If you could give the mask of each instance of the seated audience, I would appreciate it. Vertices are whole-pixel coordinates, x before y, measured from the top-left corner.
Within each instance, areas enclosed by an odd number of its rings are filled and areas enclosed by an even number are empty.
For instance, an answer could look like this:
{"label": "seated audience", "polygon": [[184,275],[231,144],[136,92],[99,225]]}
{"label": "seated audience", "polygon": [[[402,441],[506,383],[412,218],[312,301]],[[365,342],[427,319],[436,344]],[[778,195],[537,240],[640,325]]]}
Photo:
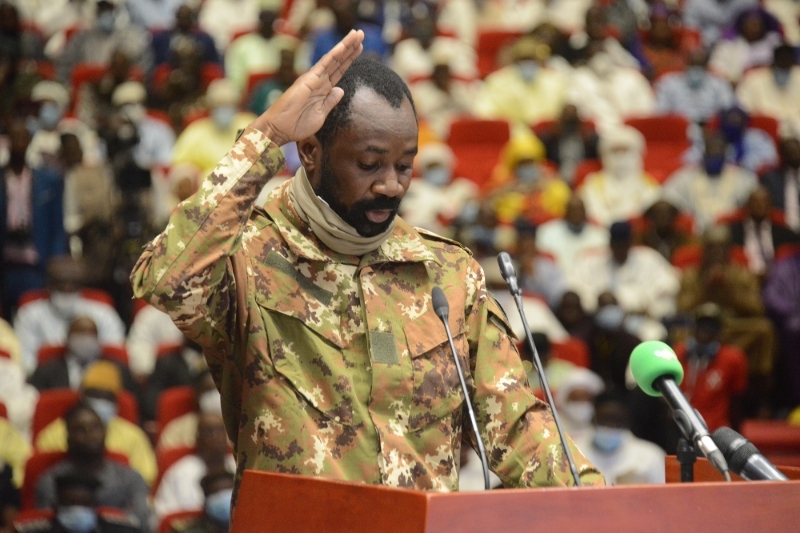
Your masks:
{"label": "seated audience", "polygon": [[729,225],[733,245],[743,246],[750,271],[760,276],[764,276],[768,273],[775,258],[775,253],[778,248],[786,244],[796,243],[800,241],[800,235],[780,224],[773,222],[772,215],[774,214],[768,189],[761,185],[751,193],[744,207],[744,218]]}
{"label": "seated audience", "polygon": [[753,415],[757,409],[765,406],[774,360],[775,338],[774,326],[766,316],[758,278],[747,269],[731,260],[731,238],[729,229],[723,226],[715,226],[704,233],[702,262],[699,267],[686,269],[683,275],[677,301],[678,312],[691,313],[702,304],[709,302],[717,304],[721,308],[723,324],[722,341],[739,347],[747,354],[750,379],[750,391],[753,397],[752,410],[748,414]]}
{"label": "seated audience", "polygon": [[656,104],[656,112],[662,114],[678,114],[683,116],[691,122],[705,123],[720,112],[733,106],[735,102],[735,96],[730,83],[715,73],[708,70],[708,53],[703,49],[696,49],[689,53],[685,69],[667,74],[655,82]]}
{"label": "seated audience", "polygon": [[[43,288],[45,284],[45,268],[50,258],[67,252],[67,240],[63,225],[63,183],[58,173],[46,168],[32,168],[26,161],[25,155],[32,139],[23,121],[13,120],[8,127],[8,162],[0,164],[0,176],[6,185],[0,188],[0,243],[3,267],[1,304],[4,315],[10,319],[14,314],[20,297],[26,291]],[[23,347],[22,359],[27,371],[32,371],[35,361],[29,348]]]}
{"label": "seated audience", "polygon": [[334,15],[335,23],[332,27],[319,31],[312,39],[311,65],[315,64],[342,39],[353,29],[358,29],[364,31],[364,38],[362,42],[364,56],[379,60],[383,60],[389,52],[388,45],[384,40],[380,28],[373,24],[360,20],[358,0],[337,0],[330,5]]}
{"label": "seated audience", "polygon": [[474,107],[477,87],[476,83],[452,77],[451,66],[454,60],[451,56],[437,56],[433,58],[434,65],[431,77],[411,84],[410,88],[418,115],[422,119],[428,123],[438,138],[445,139],[449,136],[450,124],[459,117],[472,115]]}
{"label": "seated audience", "polygon": [[169,514],[181,511],[199,510],[203,508],[203,496],[200,481],[208,472],[225,471],[235,473],[236,465],[233,456],[229,453],[228,443],[224,424],[221,415],[208,413],[200,416],[198,421],[195,452],[180,459],[165,471],[154,497],[154,509],[157,517],[162,518]]}
{"label": "seated audience", "polygon": [[274,32],[278,16],[278,12],[268,9],[263,9],[258,16],[258,27],[256,32],[243,35],[232,42],[225,52],[225,67],[226,77],[241,94],[247,87],[248,79],[251,74],[266,72],[275,73],[279,67],[283,50],[294,50],[297,46],[297,41],[294,37]]}
{"label": "seated audience", "polygon": [[602,170],[588,175],[585,181],[578,189],[578,194],[584,202],[588,219],[607,227],[616,221],[630,219],[640,214],[657,199],[659,192],[658,183],[643,169],[643,155],[646,149],[643,135],[637,129],[627,126],[623,126],[603,133],[600,139],[599,148],[602,164]]}
{"label": "seated audience", "polygon": [[598,136],[590,124],[581,120],[576,105],[569,104],[564,106],[557,121],[547,128],[540,131],[538,136],[545,148],[547,160],[558,166],[560,175],[567,183],[571,183],[575,176],[575,171],[578,165],[586,159],[598,159]]}
{"label": "seated audience", "polygon": [[98,0],[97,5],[96,17],[91,27],[79,31],[68,40],[57,64],[58,76],[62,83],[68,83],[76,66],[82,63],[87,63],[107,65],[114,51],[121,50],[144,72],[149,72],[152,65],[152,53],[150,49],[150,34],[142,28],[129,22],[124,14],[124,8],[110,0]]}
{"label": "seated audience", "polygon": [[729,144],[727,156],[729,161],[754,172],[776,166],[779,162],[775,143],[771,136],[763,130],[751,126],[751,117],[739,107],[733,107],[722,111],[718,115],[718,129]]}
{"label": "seated audience", "polygon": [[618,222],[611,225],[609,247],[588,252],[577,259],[574,268],[570,270],[567,277],[568,285],[580,295],[584,308],[592,310],[600,294],[608,291],[612,292],[625,312],[644,315],[659,319],[669,316],[675,311],[675,296],[679,288],[679,276],[673,267],[655,250],[642,246],[633,246],[632,228],[628,222]]}
{"label": "seated audience", "polygon": [[641,66],[639,62],[620,42],[615,36],[620,34],[611,25],[608,18],[609,12],[608,6],[595,3],[586,10],[584,19],[585,23],[582,31],[574,33],[569,37],[569,50],[565,53],[571,63],[576,66],[585,64],[593,54],[599,51],[603,51],[615,66],[632,68],[638,70]]}
{"label": "seated audience", "polygon": [[565,93],[568,81],[564,73],[544,66],[550,55],[550,48],[531,37],[525,37],[514,44],[510,51],[512,63],[488,75],[475,98],[474,113],[481,117],[496,119],[505,119],[511,122],[528,125],[541,121],[556,119],[565,102]]}
{"label": "seated audience", "polygon": [[621,393],[614,391],[599,394],[594,401],[595,412],[592,429],[576,440],[576,444],[587,457],[601,472],[609,485],[640,484],[663,484],[665,480],[665,452],[655,444],[638,438],[631,431],[631,414],[625,398]]}
{"label": "seated audience", "polygon": [[682,39],[681,24],[679,14],[674,12],[663,3],[656,3],[650,9],[649,28],[644,34],[642,41],[642,51],[647,63],[646,67],[650,79],[655,80],[668,73],[682,71],[687,67],[687,47],[686,39]]}
{"label": "seated audience", "polygon": [[787,226],[795,232],[800,232],[800,140],[794,137],[784,139],[780,142],[781,166],[777,169],[765,173],[762,177],[761,182],[769,191],[772,205],[784,213]]}
{"label": "seated audience", "polygon": [[178,12],[184,3],[190,3],[185,0],[126,0],[125,6],[132,22],[137,25],[147,29],[148,31],[156,33],[169,27],[175,23],[178,16]]}
{"label": "seated audience", "polygon": [[554,256],[562,271],[566,273],[573,267],[577,259],[584,251],[607,246],[609,237],[608,232],[605,228],[587,221],[586,212],[583,201],[579,196],[573,195],[567,203],[565,217],[546,222],[537,228],[537,246],[539,250]]}
{"label": "seated audience", "polygon": [[[263,2],[259,0],[205,0],[199,12],[198,22],[200,29],[212,36],[218,51],[224,52],[231,43],[235,35],[240,33],[254,30],[257,24],[258,16]],[[198,2],[194,2],[195,7]]]}
{"label": "seated audience", "polygon": [[446,144],[432,142],[423,146],[414,160],[421,173],[420,178],[412,180],[404,197],[399,212],[405,221],[414,226],[445,235],[451,231],[449,227],[459,216],[467,203],[478,198],[478,187],[472,181],[453,175],[456,164],[455,156]]}
{"label": "seated audience", "polygon": [[[15,488],[21,488],[24,477],[25,465],[32,453],[32,449],[26,437],[5,418],[0,418],[0,467],[7,466],[11,472],[10,480]],[[0,497],[0,503],[4,500]]]}
{"label": "seated audience", "polygon": [[790,405],[800,405],[800,254],[794,254],[776,262],[769,275],[763,294],[764,303],[767,310],[776,321],[776,326],[780,336],[781,357],[777,375],[784,376],[784,382]]}
{"label": "seated audience", "polygon": [[541,253],[537,246],[537,230],[535,226],[523,221],[516,224],[518,238],[516,254],[518,265],[517,270],[521,289],[542,296],[551,307],[555,307],[561,300],[566,289],[566,282],[563,274],[555,260]]}
{"label": "seated audience", "polygon": [[162,430],[157,443],[157,450],[162,451],[168,449],[182,447],[195,447],[199,416],[203,414],[216,414],[221,415],[221,398],[209,370],[206,368],[195,375],[192,383],[194,390],[197,410],[183,415],[170,421]]}
{"label": "seated audience", "polygon": [[126,344],[131,372],[140,379],[151,375],[157,363],[156,356],[160,345],[181,344],[185,338],[165,313],[150,305],[146,305],[136,313],[127,337]]}
{"label": "seated audience", "polygon": [[204,497],[203,514],[199,517],[187,522],[182,523],[171,529],[169,533],[225,533],[229,531],[231,504],[234,482],[233,474],[225,470],[207,473],[200,482]]}
{"label": "seated audience", "polygon": [[253,114],[260,115],[266,111],[294,82],[298,76],[295,69],[295,51],[291,48],[285,48],[280,50],[280,56],[279,63],[276,74],[267,80],[256,85],[253,89],[248,108]]}
{"label": "seated audience", "polygon": [[35,370],[38,350],[42,345],[58,345],[66,343],[69,324],[73,319],[79,316],[91,317],[97,327],[98,337],[101,345],[123,345],[125,326],[114,308],[104,302],[89,298],[81,291],[87,272],[85,263],[75,260],[68,256],[59,256],[51,259],[47,266],[47,297],[31,301],[19,309],[13,325],[21,343],[23,368],[30,374]]}
{"label": "seated audience", "polygon": [[753,173],[741,167],[726,161],[727,157],[728,143],[721,133],[712,132],[706,136],[704,153],[702,163],[689,165],[675,172],[663,186],[663,198],[683,211],[692,216],[700,233],[708,228],[722,215],[735,210],[745,203],[748,196],[757,186],[757,178]]}
{"label": "seated audience", "polygon": [[695,322],[692,334],[686,341],[679,344],[674,348],[684,370],[684,377],[681,388],[689,401],[700,413],[711,431],[724,426],[738,427],[742,413],[742,396],[747,388],[748,377],[747,358],[740,348],[734,345],[722,343],[722,312],[716,304],[706,303],[697,307],[694,313]]}
{"label": "seated audience", "polygon": [[107,361],[114,365],[121,374],[124,388],[135,393],[138,389],[127,367],[107,355],[99,339],[97,325],[89,316],[79,316],[69,323],[64,355],[47,362],[38,365],[29,382],[41,391],[49,389],[66,388],[79,389],[87,371],[96,361],[101,360]]}
{"label": "seated audience", "polygon": [[109,64],[106,72],[98,81],[90,83],[84,83],[75,95],[76,103],[75,114],[83,123],[94,129],[102,128],[107,116],[113,114],[114,108],[112,98],[117,88],[126,82],[133,81],[135,73],[130,60],[123,50],[115,50],[110,57]]}
{"label": "seated audience", "polygon": [[168,389],[175,387],[193,386],[195,379],[208,368],[201,347],[181,334],[179,343],[161,346],[151,374],[146,379],[141,406],[142,417],[146,421],[155,421],[157,417],[158,401],[162,393]]}
{"label": "seated audience", "polygon": [[[108,361],[98,361],[90,366],[84,374],[79,391],[82,403],[92,408],[101,419],[105,427],[105,448],[109,451],[119,453],[127,457],[131,467],[139,473],[148,484],[154,482],[157,472],[155,457],[146,435],[138,426],[118,416],[118,395],[122,389],[122,376],[118,366]],[[68,427],[64,419],[58,419],[42,429],[36,438],[35,446],[38,451],[66,451],[68,447]]]}
{"label": "seated audience", "polygon": [[754,69],[744,74],[736,90],[736,97],[744,109],[753,114],[767,115],[779,121],[785,134],[800,135],[800,68],[796,64],[794,47],[787,45],[781,45],[774,49],[772,65]]}
{"label": "seated audience", "polygon": [[[151,45],[154,56],[154,68],[169,62],[171,51],[175,48],[181,46],[181,42],[188,41],[192,42],[199,53],[201,63],[222,63],[221,58],[211,36],[198,28],[196,20],[196,12],[187,3],[177,8],[174,14],[174,27],[169,30],[154,33]],[[163,26],[167,21],[162,21]]]}
{"label": "seated audience", "polygon": [[579,339],[586,343],[590,336],[593,325],[592,317],[585,310],[582,305],[580,297],[575,291],[569,290],[564,293],[560,302],[554,309],[555,316],[568,333],[570,337],[574,337]]}
{"label": "seated audience", "polygon": [[237,131],[244,128],[254,120],[255,116],[249,113],[236,111],[240,95],[228,80],[216,80],[209,85],[206,97],[206,103],[211,111],[209,117],[196,120],[187,126],[177,138],[172,157],[172,164],[190,163],[199,169],[202,176],[208,175],[227,152],[236,138]]}
{"label": "seated audience", "polygon": [[[539,332],[533,332],[532,337],[552,395],[556,395],[564,381],[580,368],[571,362],[554,356],[550,342],[546,334]],[[537,372],[533,354],[528,343],[524,341],[519,349],[523,367],[526,372],[529,386],[537,397],[546,401],[546,396]]]}
{"label": "seated audience", "polygon": [[42,509],[52,509],[58,507],[58,495],[56,481],[59,477],[66,475],[92,475],[100,482],[96,493],[96,502],[98,506],[111,507],[133,514],[142,526],[144,532],[151,531],[151,513],[148,502],[149,489],[143,478],[134,470],[114,460],[105,457],[105,428],[101,418],[92,408],[80,402],[64,416],[67,432],[67,453],[66,458],[42,474],[36,482],[36,507]]}
{"label": "seated audience", "polygon": [[591,429],[591,425],[594,415],[594,398],[604,390],[605,386],[602,379],[588,368],[577,367],[566,375],[556,390],[551,392],[565,431],[574,441]]}
{"label": "seated audience", "polygon": [[781,44],[780,25],[776,19],[762,8],[758,7],[739,13],[733,26],[734,34],[731,38],[724,38],[716,43],[710,62],[712,69],[733,83],[738,83],[743,73],[752,68],[771,64],[774,49]]}
{"label": "seated audience", "polygon": [[679,227],[677,223],[679,212],[677,208],[666,200],[658,200],[644,212],[644,220],[647,228],[638,238],[639,244],[653,249],[660,253],[667,261],[671,262],[674,252],[678,249],[691,243],[694,237],[683,228]]}
{"label": "seated audience", "polygon": [[735,22],[737,15],[746,9],[758,6],[758,0],[732,0],[725,2],[720,2],[716,0],[687,0],[683,5],[683,20],[687,27],[695,29],[701,32],[703,43],[708,47],[714,45],[722,36],[725,31]]}

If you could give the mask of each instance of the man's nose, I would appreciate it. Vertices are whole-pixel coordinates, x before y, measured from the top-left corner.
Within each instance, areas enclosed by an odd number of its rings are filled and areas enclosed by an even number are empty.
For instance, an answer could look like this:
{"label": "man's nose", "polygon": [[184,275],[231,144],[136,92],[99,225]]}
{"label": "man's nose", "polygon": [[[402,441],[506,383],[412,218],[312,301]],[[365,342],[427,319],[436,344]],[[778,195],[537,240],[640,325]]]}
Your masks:
{"label": "man's nose", "polygon": [[396,170],[393,170],[388,172],[380,179],[373,184],[372,192],[377,195],[381,195],[389,197],[395,197],[402,196],[406,190],[401,183],[398,174]]}

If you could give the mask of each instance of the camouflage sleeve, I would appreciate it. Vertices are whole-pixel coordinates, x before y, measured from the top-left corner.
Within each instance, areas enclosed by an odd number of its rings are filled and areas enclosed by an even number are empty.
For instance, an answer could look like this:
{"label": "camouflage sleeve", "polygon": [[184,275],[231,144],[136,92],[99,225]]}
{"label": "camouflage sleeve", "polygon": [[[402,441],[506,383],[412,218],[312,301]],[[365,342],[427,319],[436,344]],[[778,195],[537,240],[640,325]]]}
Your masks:
{"label": "camouflage sleeve", "polygon": [[235,285],[230,257],[240,248],[242,233],[254,207],[257,196],[267,181],[282,168],[284,160],[280,149],[258,130],[248,127],[214,170],[201,184],[197,193],[176,207],[165,230],[146,246],[131,275],[134,296],[143,299],[169,314],[179,329],[202,346],[222,348],[231,344],[231,334],[236,315]]}
{"label": "camouflage sleeve", "polygon": [[[467,327],[470,352],[471,391],[479,427],[491,468],[500,477],[505,487],[566,486],[574,483],[549,406],[535,397],[528,386],[526,375],[515,347],[505,315],[497,302],[486,291],[483,271],[474,260],[469,278],[476,285],[472,305],[467,310]],[[582,485],[604,485],[604,479],[597,469],[587,460],[570,440],[570,448],[581,478]],[[473,439],[471,430],[465,432]]]}

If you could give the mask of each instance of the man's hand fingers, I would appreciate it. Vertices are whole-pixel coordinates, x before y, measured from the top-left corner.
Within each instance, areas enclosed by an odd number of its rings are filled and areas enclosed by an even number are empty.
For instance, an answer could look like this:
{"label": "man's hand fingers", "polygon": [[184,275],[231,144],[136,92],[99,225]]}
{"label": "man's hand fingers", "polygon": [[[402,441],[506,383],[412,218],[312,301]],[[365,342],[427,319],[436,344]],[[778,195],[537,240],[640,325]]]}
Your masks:
{"label": "man's hand fingers", "polygon": [[336,104],[338,104],[344,95],[344,90],[338,87],[334,87],[328,94],[323,102],[323,110],[324,116],[327,116]]}
{"label": "man's hand fingers", "polygon": [[310,72],[320,78],[329,78],[332,86],[338,82],[345,70],[360,53],[363,48],[361,44],[364,37],[363,31],[359,30],[353,30],[329,52],[323,56],[317,64],[313,66]]}

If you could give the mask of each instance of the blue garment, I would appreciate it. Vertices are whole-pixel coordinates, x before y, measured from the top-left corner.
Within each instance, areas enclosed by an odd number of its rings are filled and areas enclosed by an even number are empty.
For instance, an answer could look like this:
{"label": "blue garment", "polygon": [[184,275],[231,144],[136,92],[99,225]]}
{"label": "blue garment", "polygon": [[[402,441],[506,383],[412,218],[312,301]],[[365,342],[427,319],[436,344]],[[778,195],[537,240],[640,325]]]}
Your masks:
{"label": "blue garment", "polygon": [[[33,183],[32,198],[32,240],[39,257],[39,262],[36,266],[15,268],[5,265],[2,271],[2,301],[6,315],[22,291],[37,288],[43,288],[45,268],[50,257],[67,253],[67,237],[63,225],[63,183],[62,176],[53,170],[41,168],[32,171]],[[0,168],[0,242],[0,254],[5,247],[7,232],[7,193],[5,183],[5,169]]]}
{"label": "blue garment", "polygon": [[[177,31],[172,30],[168,31],[156,32],[153,36],[151,44],[154,54],[154,67],[167,63],[170,57],[170,50],[172,39],[181,36]],[[200,50],[203,63],[214,63],[222,65],[222,60],[217,50],[212,37],[206,33],[195,29],[191,34],[183,37],[191,37]]]}
{"label": "blue garment", "polygon": [[[363,49],[363,55],[376,55],[378,59],[384,60],[388,53],[388,47],[382,37],[380,28],[370,24],[360,23],[356,27],[364,32]],[[331,50],[338,42],[345,37],[334,27],[317,34],[314,40],[311,60],[311,64],[314,64],[320,60],[324,54]]]}
{"label": "blue garment", "polygon": [[657,112],[665,114],[675,113],[682,115],[692,122],[705,122],[721,111],[729,108],[735,104],[735,96],[730,83],[718,76],[707,72],[703,82],[699,87],[691,87],[684,72],[667,74],[655,84],[655,89],[657,101]]}

